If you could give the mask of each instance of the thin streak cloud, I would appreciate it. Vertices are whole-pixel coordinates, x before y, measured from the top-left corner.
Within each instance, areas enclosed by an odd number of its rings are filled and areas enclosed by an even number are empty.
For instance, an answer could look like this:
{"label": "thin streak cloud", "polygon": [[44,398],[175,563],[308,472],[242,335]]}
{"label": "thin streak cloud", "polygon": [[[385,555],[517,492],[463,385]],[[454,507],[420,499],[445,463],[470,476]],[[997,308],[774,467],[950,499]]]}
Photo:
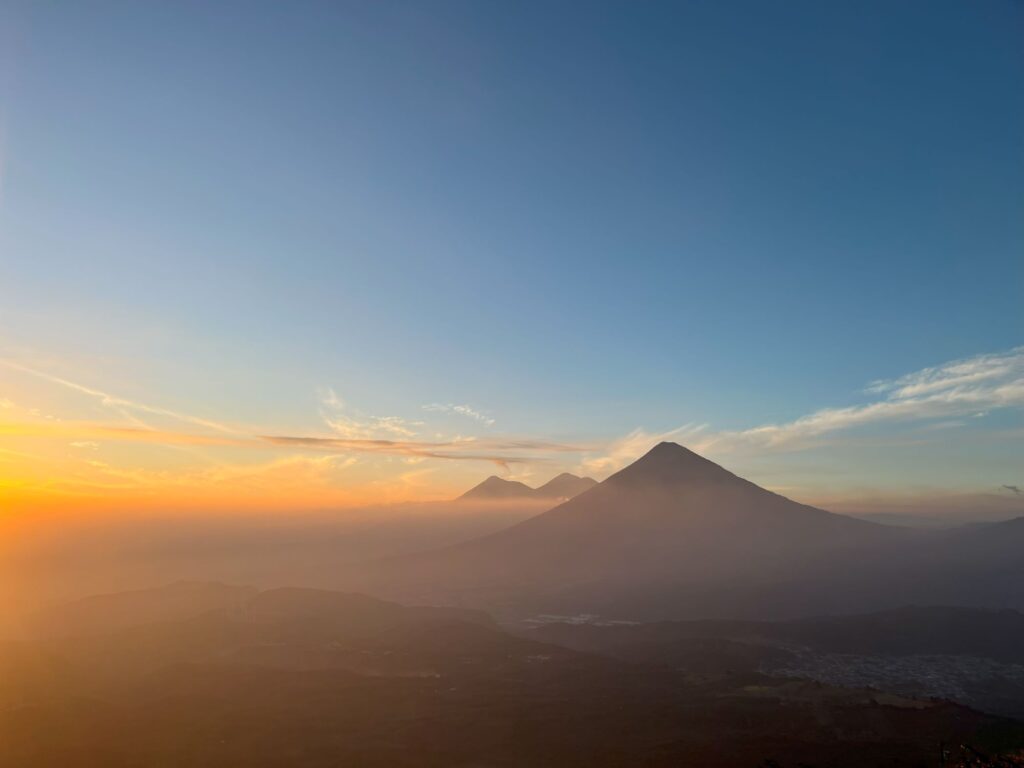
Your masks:
{"label": "thin streak cloud", "polygon": [[275,445],[334,451],[352,451],[459,461],[486,461],[504,467],[514,464],[542,463],[548,460],[542,455],[519,455],[509,452],[522,451],[533,451],[539,454],[548,453],[581,452],[583,447],[540,441],[523,440],[499,441],[457,440],[428,442],[381,439],[354,439],[275,435],[260,435],[260,439]]}
{"label": "thin streak cloud", "polygon": [[981,355],[914,372],[891,381],[876,381],[869,388],[868,392],[884,396],[875,402],[845,407],[821,409],[791,422],[708,436],[699,444],[702,449],[720,452],[745,447],[796,449],[806,447],[815,438],[864,426],[962,417],[999,409],[1024,407],[1024,347],[1018,347],[1005,353]]}
{"label": "thin streak cloud", "polygon": [[229,434],[241,434],[239,430],[219,422],[164,408],[126,399],[46,373],[10,360],[0,359],[0,364],[12,370],[18,371],[97,399],[103,405],[117,410],[128,418],[133,418],[123,413],[123,409],[164,417]]}
{"label": "thin streak cloud", "polygon": [[505,468],[512,464],[544,463],[550,460],[546,454],[559,453],[579,453],[588,447],[533,440],[493,440],[484,441],[460,439],[427,442],[384,439],[357,439],[330,437],[285,435],[251,435],[227,436],[70,422],[59,424],[34,422],[0,425],[0,437],[44,437],[66,439],[75,447],[90,447],[101,440],[144,443],[172,446],[271,448],[295,448],[325,452],[351,454],[373,454],[446,460],[489,462]]}

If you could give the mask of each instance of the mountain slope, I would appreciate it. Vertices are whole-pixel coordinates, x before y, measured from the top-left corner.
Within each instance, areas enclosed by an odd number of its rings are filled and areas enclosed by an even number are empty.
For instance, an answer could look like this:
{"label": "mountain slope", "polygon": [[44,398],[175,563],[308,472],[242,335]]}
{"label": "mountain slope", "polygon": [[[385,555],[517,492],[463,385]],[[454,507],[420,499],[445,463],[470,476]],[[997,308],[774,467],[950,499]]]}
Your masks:
{"label": "mountain slope", "polygon": [[[757,602],[754,592],[800,579],[808,571],[860,556],[867,548],[880,556],[887,545],[905,538],[907,531],[845,517],[797,503],[756,486],[675,443],[662,443],[630,466],[561,505],[498,533],[448,548],[383,563],[369,574],[374,588],[409,599],[448,600],[495,609],[597,610],[613,608],[620,614],[648,613],[637,600],[660,604],[665,600],[713,603],[721,589],[745,592],[744,600]],[[737,606],[732,596],[720,606],[727,616]]]}
{"label": "mountain slope", "polygon": [[457,548],[465,553],[485,552],[506,567],[527,566],[537,576],[579,579],[604,579],[613,573],[618,577],[677,577],[686,573],[705,577],[715,571],[743,569],[756,562],[801,550],[844,547],[853,541],[890,535],[891,529],[832,514],[791,501],[740,478],[677,444],[661,443],[641,459],[590,490],[545,513],[503,531]]}

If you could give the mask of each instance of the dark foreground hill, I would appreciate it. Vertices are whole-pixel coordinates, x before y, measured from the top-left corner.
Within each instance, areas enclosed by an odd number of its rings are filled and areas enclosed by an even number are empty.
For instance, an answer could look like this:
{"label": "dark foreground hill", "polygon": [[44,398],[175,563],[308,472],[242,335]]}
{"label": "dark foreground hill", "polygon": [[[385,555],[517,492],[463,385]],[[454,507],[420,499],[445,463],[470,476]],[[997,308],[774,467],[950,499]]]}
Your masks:
{"label": "dark foreground hill", "polygon": [[947,607],[907,607],[873,614],[817,617],[783,622],[749,621],[689,621],[626,625],[570,623],[554,620],[534,623],[527,636],[579,650],[635,662],[662,664],[697,674],[752,671],[805,678],[850,686],[867,685],[895,693],[948,698],[983,710],[1024,719],[1024,614],[1012,610],[992,611]]}
{"label": "dark foreground hill", "polygon": [[474,605],[521,617],[536,613],[597,613],[627,619],[699,618],[780,618],[874,610],[915,603],[1024,608],[1024,527],[1016,522],[938,532],[905,529],[871,523],[800,504],[759,487],[674,443],[662,443],[624,470],[557,507],[497,533],[443,549],[393,559],[346,572],[343,578],[360,589],[405,600]]}
{"label": "dark foreground hill", "polygon": [[535,622],[535,635],[549,641],[590,650],[614,650],[667,648],[678,641],[709,638],[721,638],[758,645],[785,648],[807,647],[834,653],[886,656],[931,655],[955,655],[984,657],[1003,662],[1024,664],[1024,614],[1013,610],[992,611],[940,606],[911,606],[872,614],[816,617],[786,621],[669,621],[645,624],[569,623],[558,621]]}
{"label": "dark foreground hill", "polygon": [[[41,635],[19,645],[0,648],[0,764],[23,768],[97,766],[538,766],[832,766],[939,766],[943,745],[987,753],[1021,747],[1024,734],[1016,724],[951,704],[773,677],[751,672],[695,676],[658,665],[629,663],[509,635],[478,612],[410,608],[358,595],[287,588],[252,595],[240,606],[202,607],[161,620],[98,631],[102,618],[81,622],[88,635]],[[144,591],[128,597],[136,616],[161,614],[144,608]],[[105,612],[115,598],[91,604]]]}

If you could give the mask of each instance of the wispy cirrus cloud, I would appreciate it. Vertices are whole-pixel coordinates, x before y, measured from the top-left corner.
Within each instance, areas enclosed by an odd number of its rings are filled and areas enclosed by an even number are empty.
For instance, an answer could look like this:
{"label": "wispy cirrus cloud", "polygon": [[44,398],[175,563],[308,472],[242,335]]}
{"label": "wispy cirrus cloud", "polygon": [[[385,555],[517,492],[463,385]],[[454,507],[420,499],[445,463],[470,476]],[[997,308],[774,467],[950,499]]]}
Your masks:
{"label": "wispy cirrus cloud", "polygon": [[[373,454],[410,458],[489,462],[507,469],[511,464],[544,463],[551,454],[578,451],[582,449],[542,440],[512,439],[482,441],[472,437],[426,440],[415,439],[420,422],[396,416],[372,416],[351,406],[332,388],[320,389],[319,396],[322,418],[333,434],[329,436],[301,434],[265,434],[156,405],[126,398],[45,372],[11,360],[0,359],[0,365],[94,399],[128,421],[128,426],[70,420],[59,423],[44,423],[35,418],[42,415],[27,412],[35,421],[0,424],[0,437],[19,438],[42,437],[65,440],[71,447],[81,450],[98,448],[100,441],[145,443],[157,445],[203,448],[251,448],[269,450],[292,449],[350,455]],[[154,426],[135,418],[133,414],[163,417],[197,429],[176,429],[165,425]]]}
{"label": "wispy cirrus cloud", "polygon": [[891,399],[918,398],[935,394],[956,391],[984,389],[987,385],[999,385],[1015,382],[1019,384],[1024,376],[1024,347],[1018,347],[1005,353],[985,354],[950,362],[940,366],[926,368],[892,380],[877,380],[869,385],[868,392],[885,394]]}
{"label": "wispy cirrus cloud", "polygon": [[699,445],[706,450],[728,450],[746,446],[758,448],[803,448],[819,437],[866,426],[904,422],[925,422],[970,416],[994,410],[1024,407],[1024,346],[1003,353],[979,355],[910,373],[893,380],[874,381],[868,388],[867,392],[880,397],[872,402],[844,407],[821,409],[787,423],[761,426],[746,430],[721,433],[704,437]]}
{"label": "wispy cirrus cloud", "polygon": [[585,449],[581,446],[538,440],[478,440],[456,439],[445,441],[421,441],[377,439],[330,438],[310,436],[260,435],[259,439],[275,445],[326,451],[354,451],[368,453],[447,460],[490,462],[507,469],[512,464],[543,463],[548,460],[548,454],[569,453],[578,453]]}
{"label": "wispy cirrus cloud", "polygon": [[[1001,353],[980,355],[916,371],[890,380],[872,382],[865,392],[865,402],[841,407],[822,408],[789,421],[719,432],[704,424],[687,424],[661,433],[637,429],[617,439],[566,443],[527,437],[444,437],[423,440],[417,433],[421,423],[396,416],[374,417],[348,405],[335,390],[320,390],[320,415],[328,429],[321,434],[287,430],[276,432],[234,426],[118,396],[2,360],[2,364],[96,399],[114,412],[168,417],[181,423],[156,427],[134,422],[119,426],[81,421],[47,421],[32,416],[24,423],[0,422],[0,437],[49,437],[83,450],[101,442],[133,442],[175,446],[241,448],[297,454],[319,453],[349,457],[372,454],[419,462],[429,460],[491,463],[508,470],[527,471],[530,466],[580,466],[587,474],[604,475],[623,467],[661,440],[674,440],[713,457],[799,450],[828,443],[863,439],[862,428],[871,427],[872,439],[895,440],[900,425],[913,425],[918,442],[941,439],[943,432],[979,422],[974,416],[1006,409],[1024,408],[1024,346]],[[477,416],[454,410],[455,405],[433,404],[423,407],[476,419],[487,414],[470,409]]]}
{"label": "wispy cirrus cloud", "polygon": [[662,440],[679,440],[698,452],[724,456],[732,453],[774,450],[800,450],[817,444],[824,439],[837,440],[844,433],[870,426],[893,426],[912,423],[949,428],[961,425],[956,420],[1003,409],[1024,408],[1024,346],[1006,352],[979,355],[919,370],[891,380],[876,380],[868,386],[866,393],[875,397],[869,402],[841,407],[823,408],[788,422],[763,425],[743,430],[713,431],[705,425],[688,425],[663,433],[652,433],[639,429],[611,443],[603,455],[586,459],[582,466],[592,472],[612,471],[625,465]]}
{"label": "wispy cirrus cloud", "polygon": [[551,455],[580,452],[592,447],[529,439],[485,440],[458,438],[447,440],[424,441],[378,438],[353,438],[278,434],[222,435],[200,434],[173,430],[115,426],[82,422],[46,423],[0,424],[0,437],[44,437],[67,440],[78,448],[101,441],[143,443],[168,446],[219,447],[262,449],[289,449],[346,455],[369,454],[427,459],[488,462],[507,469],[510,465],[549,462]]}
{"label": "wispy cirrus cloud", "polygon": [[432,403],[421,406],[424,411],[458,415],[469,418],[485,426],[489,427],[495,425],[495,420],[483,412],[464,404],[452,404]]}
{"label": "wispy cirrus cloud", "polygon": [[396,416],[374,416],[365,414],[349,405],[331,388],[320,389],[321,414],[324,421],[336,434],[347,439],[370,439],[382,435],[386,435],[404,438],[410,438],[416,435],[415,427],[421,426],[421,422],[409,420]]}

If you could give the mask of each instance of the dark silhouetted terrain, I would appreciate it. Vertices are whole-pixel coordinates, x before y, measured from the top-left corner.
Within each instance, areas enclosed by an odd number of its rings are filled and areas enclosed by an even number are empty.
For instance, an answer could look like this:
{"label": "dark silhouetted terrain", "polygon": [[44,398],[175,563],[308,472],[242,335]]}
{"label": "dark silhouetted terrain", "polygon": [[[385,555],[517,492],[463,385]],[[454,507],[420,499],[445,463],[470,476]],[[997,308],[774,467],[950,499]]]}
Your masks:
{"label": "dark silhouetted terrain", "polygon": [[[35,610],[21,637],[0,647],[0,765],[25,766],[534,766],[924,766],[982,764],[972,756],[1024,748],[1022,726],[1001,716],[1024,717],[1024,620],[1020,608],[1022,520],[939,531],[909,530],[836,515],[772,494],[675,444],[665,443],[598,485],[563,474],[546,493],[582,491],[564,503],[514,497],[518,486],[493,478],[475,488],[514,498],[464,499],[447,504],[455,519],[436,517],[431,506],[339,529],[328,521],[278,524],[234,538],[244,523],[223,524],[209,539],[139,536],[139,575],[174,570],[193,579],[158,588],[102,594]],[[198,580],[210,573],[257,572],[259,588]],[[264,588],[291,582],[347,589]],[[134,576],[122,561],[110,568],[122,582]],[[94,558],[124,554],[86,546],[81,549]],[[488,535],[458,538],[476,525]],[[906,608],[911,603],[962,607]]]}
{"label": "dark silhouetted terrain", "polygon": [[[456,609],[411,608],[359,595],[300,589],[255,590],[181,583],[167,588],[81,601],[68,607],[70,622],[42,624],[30,641],[5,647],[0,666],[0,762],[6,766],[400,766],[667,766],[690,765],[741,766],[938,766],[941,743],[991,752],[1024,745],[1020,726],[952,704],[775,677],[749,670],[700,676],[658,664],[628,662],[510,635],[481,613]],[[193,595],[195,612],[180,611],[179,596]]]}
{"label": "dark silhouetted terrain", "polygon": [[850,686],[870,686],[903,694],[948,698],[991,712],[1024,719],[1024,614],[1010,610],[996,611],[943,607],[909,607],[872,614],[813,618],[781,622],[719,621],[666,622],[630,625],[617,624],[567,623],[552,616],[549,621],[535,622],[528,636],[565,646],[635,662],[663,664],[699,675],[757,671],[770,674],[801,677]]}

